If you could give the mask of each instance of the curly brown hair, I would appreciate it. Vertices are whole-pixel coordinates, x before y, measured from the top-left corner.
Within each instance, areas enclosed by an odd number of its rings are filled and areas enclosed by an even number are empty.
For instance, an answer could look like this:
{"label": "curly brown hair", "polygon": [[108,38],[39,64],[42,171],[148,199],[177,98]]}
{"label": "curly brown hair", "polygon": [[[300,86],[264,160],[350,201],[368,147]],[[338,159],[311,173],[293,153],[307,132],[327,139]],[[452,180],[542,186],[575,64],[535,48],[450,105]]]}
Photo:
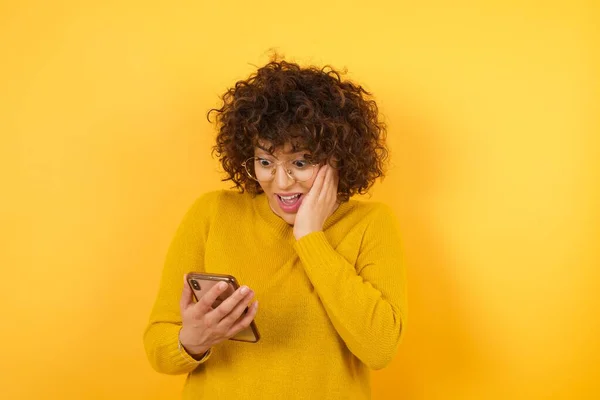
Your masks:
{"label": "curly brown hair", "polygon": [[295,63],[273,59],[245,80],[239,81],[222,95],[223,106],[208,111],[207,118],[211,122],[211,114],[215,112],[218,131],[214,151],[228,176],[223,181],[231,180],[241,192],[245,190],[253,194],[262,193],[259,183],[248,177],[241,162],[254,156],[254,149],[260,141],[269,141],[272,150],[281,148],[286,144],[290,144],[296,149],[307,150],[311,163],[329,163],[339,170],[338,200],[347,201],[353,194],[365,194],[377,179],[384,176],[384,165],[389,153],[385,144],[386,126],[379,118],[378,108],[370,93],[360,86],[341,78],[341,73],[328,66],[318,68],[314,66],[302,67]]}

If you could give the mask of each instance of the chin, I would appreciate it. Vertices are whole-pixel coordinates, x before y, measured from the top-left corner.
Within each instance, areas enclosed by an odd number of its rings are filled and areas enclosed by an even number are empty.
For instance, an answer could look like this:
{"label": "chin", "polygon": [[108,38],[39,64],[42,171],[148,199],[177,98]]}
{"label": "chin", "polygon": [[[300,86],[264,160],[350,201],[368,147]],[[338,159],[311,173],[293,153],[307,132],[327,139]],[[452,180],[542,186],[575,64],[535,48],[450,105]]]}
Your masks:
{"label": "chin", "polygon": [[293,226],[295,222],[296,216],[296,214],[289,214],[283,213],[279,215],[284,221]]}
{"label": "chin", "polygon": [[294,214],[286,213],[281,210],[277,210],[276,214],[287,223],[290,225],[294,225],[296,217],[296,216],[295,212]]}
{"label": "chin", "polygon": [[296,213],[290,214],[292,213],[287,213],[282,210],[276,205],[269,201],[269,205],[270,205],[272,211],[279,217],[284,220],[288,224],[293,226],[295,222],[296,217]]}

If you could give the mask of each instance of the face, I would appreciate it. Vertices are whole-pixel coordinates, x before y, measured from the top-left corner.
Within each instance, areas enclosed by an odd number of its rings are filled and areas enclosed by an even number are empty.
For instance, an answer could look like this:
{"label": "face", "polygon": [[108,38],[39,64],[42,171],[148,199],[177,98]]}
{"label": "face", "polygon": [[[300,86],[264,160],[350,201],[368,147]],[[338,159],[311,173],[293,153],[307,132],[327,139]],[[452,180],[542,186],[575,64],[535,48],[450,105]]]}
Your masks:
{"label": "face", "polygon": [[[288,176],[284,169],[284,165],[278,165],[273,179],[268,181],[258,181],[265,194],[274,213],[292,226],[295,221],[296,215],[304,197],[308,193],[316,178],[316,172],[310,180],[302,182],[298,182]],[[269,148],[268,143],[261,142],[259,147],[255,147],[255,157],[263,158],[272,162],[278,162],[300,160],[305,159],[307,151],[295,151],[290,144],[286,144],[283,148],[273,150],[273,154],[266,150]]]}

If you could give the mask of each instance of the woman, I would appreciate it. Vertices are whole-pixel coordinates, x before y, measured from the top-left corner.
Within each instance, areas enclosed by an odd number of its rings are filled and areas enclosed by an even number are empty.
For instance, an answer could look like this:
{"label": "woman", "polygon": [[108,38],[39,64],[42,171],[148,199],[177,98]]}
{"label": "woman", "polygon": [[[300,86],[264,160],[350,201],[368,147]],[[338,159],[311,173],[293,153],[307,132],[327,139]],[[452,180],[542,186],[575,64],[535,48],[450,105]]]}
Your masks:
{"label": "woman", "polygon": [[[395,355],[406,318],[405,284],[396,219],[388,207],[378,203],[349,200],[353,194],[364,194],[382,174],[386,153],[384,125],[379,121],[377,105],[363,88],[343,79],[331,68],[302,67],[283,61],[273,60],[245,81],[240,81],[224,94],[222,107],[208,112],[216,115],[219,131],[214,149],[228,177],[239,190],[213,192],[200,197],[184,217],[168,252],[158,294],[144,338],[147,355],[155,370],[169,374],[188,374],[184,389],[184,399],[370,399],[370,369],[384,368]],[[221,290],[216,285],[196,303],[183,276],[194,271],[234,275],[243,286],[214,309],[210,306]],[[255,320],[262,339],[256,344],[227,340]]]}

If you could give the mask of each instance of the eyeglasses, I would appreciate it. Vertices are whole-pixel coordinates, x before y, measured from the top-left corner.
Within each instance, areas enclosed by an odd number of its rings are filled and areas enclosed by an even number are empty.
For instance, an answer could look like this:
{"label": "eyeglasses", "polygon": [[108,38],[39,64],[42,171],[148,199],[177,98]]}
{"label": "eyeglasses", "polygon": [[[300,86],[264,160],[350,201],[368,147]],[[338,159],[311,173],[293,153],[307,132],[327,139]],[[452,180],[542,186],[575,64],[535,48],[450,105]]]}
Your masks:
{"label": "eyeglasses", "polygon": [[318,164],[311,163],[311,162],[301,158],[300,159],[288,160],[276,162],[262,157],[251,157],[242,163],[242,166],[244,166],[249,177],[256,181],[263,182],[273,180],[276,174],[277,166],[282,165],[288,177],[298,182],[302,182],[309,181],[315,174],[318,168]]}

